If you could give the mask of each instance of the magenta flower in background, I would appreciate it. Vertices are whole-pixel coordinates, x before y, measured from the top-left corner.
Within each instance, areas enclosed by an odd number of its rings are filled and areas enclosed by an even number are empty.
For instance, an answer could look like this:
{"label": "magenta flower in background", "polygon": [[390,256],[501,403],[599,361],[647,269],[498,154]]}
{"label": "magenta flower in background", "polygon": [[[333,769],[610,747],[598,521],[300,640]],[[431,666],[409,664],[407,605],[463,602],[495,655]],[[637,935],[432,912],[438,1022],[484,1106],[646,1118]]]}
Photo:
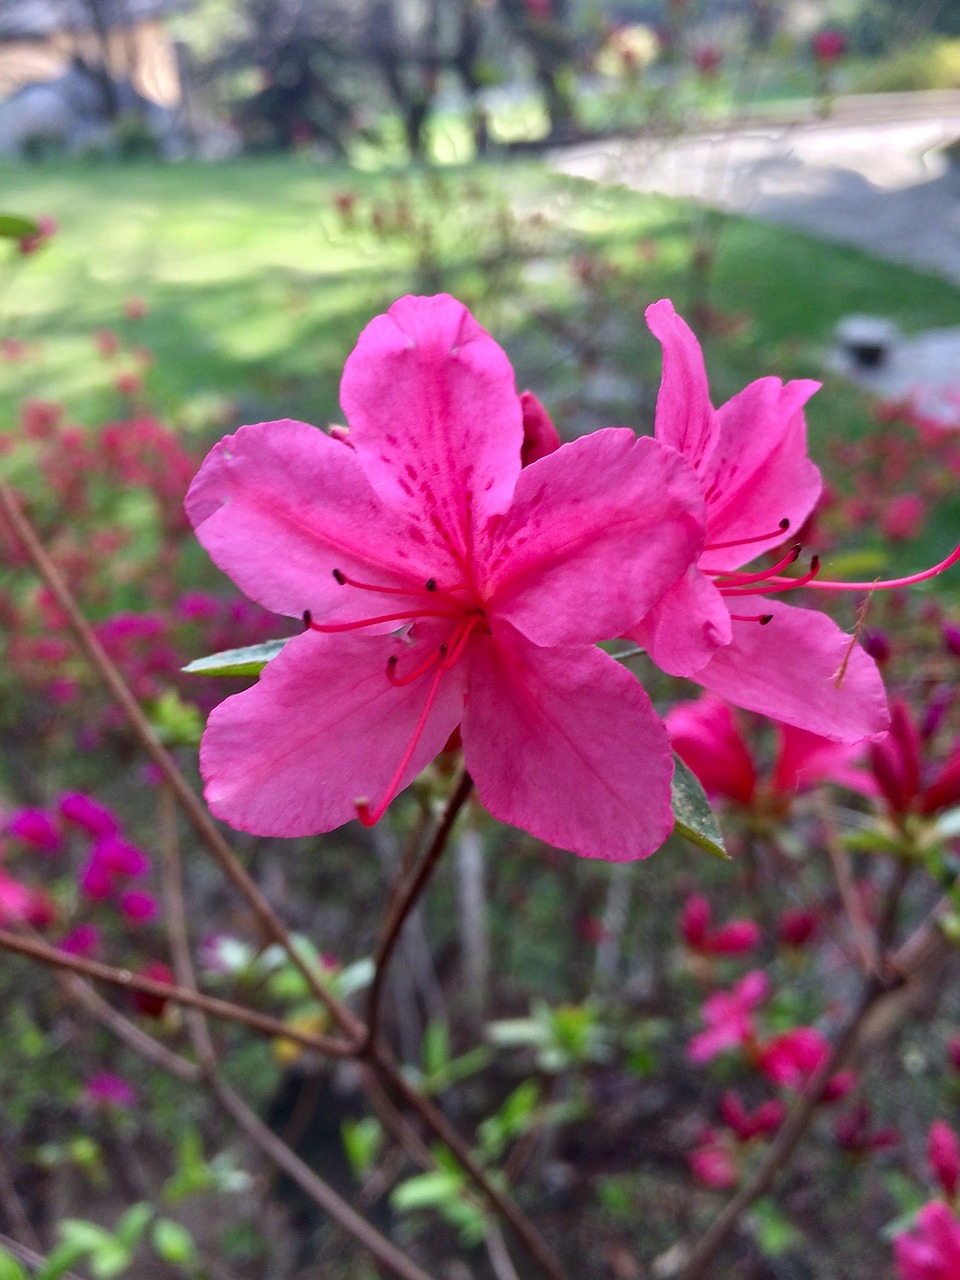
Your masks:
{"label": "magenta flower in background", "polygon": [[894,1254],[899,1280],[956,1280],[960,1273],[960,1224],[946,1204],[940,1201],[933,1201],[920,1208],[913,1228],[894,1238]]}
{"label": "magenta flower in background", "polygon": [[687,1157],[694,1177],[701,1185],[718,1190],[729,1189],[737,1185],[739,1178],[739,1171],[731,1151],[714,1129],[706,1129],[701,1135],[699,1144]]}
{"label": "magenta flower in background", "polygon": [[716,992],[704,1002],[701,1013],[707,1028],[688,1043],[687,1057],[696,1064],[707,1063],[727,1050],[752,1046],[757,1038],[752,1013],[769,995],[769,982],[764,971],[756,970],[747,974],[729,990]]}
{"label": "magenta flower in background", "polygon": [[747,1142],[756,1137],[767,1137],[778,1129],[786,1114],[785,1105],[778,1099],[772,1099],[760,1104],[752,1112],[747,1110],[738,1094],[732,1090],[727,1090],[720,1099],[720,1112],[725,1124],[731,1129],[739,1141]]}
{"label": "magenta flower in background", "polygon": [[846,38],[842,32],[836,29],[828,28],[815,33],[811,40],[811,46],[815,59],[822,64],[830,64],[838,60],[846,51]]}
{"label": "magenta flower in background", "polygon": [[62,839],[58,826],[46,811],[36,808],[23,808],[12,813],[6,821],[6,829],[9,835],[43,852],[50,853],[57,853],[62,846]]}
{"label": "magenta flower in background", "polygon": [[749,744],[733,708],[709,692],[692,701],[676,703],[664,717],[674,749],[697,776],[709,796],[727,798],[749,809],[761,798],[787,803],[794,795],[825,781],[836,782],[862,794],[875,795],[877,788],[869,772],[854,765],[867,748],[865,742],[841,743],[790,725],[776,723],[777,751],[770,778],[761,784]]}
{"label": "magenta flower in background", "polygon": [[264,835],[301,836],[331,829],[356,816],[372,824],[460,727],[465,760],[483,803],[495,817],[585,856],[622,860],[648,855],[669,835],[671,762],[667,734],[639,683],[595,643],[625,633],[686,570],[702,544],[703,500],[689,467],[671,449],[622,429],[604,430],[553,450],[521,470],[524,427],[538,412],[518,396],[506,355],[454,298],[404,298],[367,326],[346,365],[340,392],[350,434],[338,440],[302,422],[283,421],[244,427],[214,448],[190,488],[186,507],[200,540],[220,567],[258,604],[309,624],[265,669],[258,684],[214,709],[200,749],[206,795],[214,814],[236,827]]}
{"label": "magenta flower in background", "polygon": [[51,924],[56,916],[56,910],[52,899],[43,890],[35,889],[16,879],[0,868],[0,926],[27,923],[36,928],[45,928]]}
{"label": "magenta flower in background", "polygon": [[880,741],[870,744],[870,764],[878,788],[893,816],[902,816],[912,812],[931,816],[942,810],[960,804],[960,741],[956,742],[949,758],[930,776],[923,759],[923,738],[906,704],[897,699],[892,705],[890,732]]}
{"label": "magenta flower in background", "polygon": [[732,921],[715,928],[710,928],[712,913],[708,899],[703,894],[693,894],[687,899],[681,912],[680,925],[682,935],[687,946],[692,950],[703,956],[736,955],[754,949],[761,941],[761,929],[755,922],[744,919]]}
{"label": "magenta flower in background", "polygon": [[775,1085],[794,1090],[801,1089],[809,1077],[818,1069],[829,1053],[829,1044],[814,1027],[797,1027],[773,1037],[761,1045],[757,1053],[757,1065],[762,1074]]}
{"label": "magenta flower in background", "polygon": [[134,878],[142,876],[148,872],[150,864],[148,856],[141,850],[126,840],[114,835],[109,835],[97,840],[93,848],[92,857],[99,862],[112,878]]}
{"label": "magenta flower in background", "polygon": [[92,836],[113,835],[120,831],[120,820],[107,808],[83,793],[69,792],[61,795],[57,804],[61,818],[85,831]]}
{"label": "magenta flower in background", "polygon": [[77,926],[66,935],[58,945],[59,949],[69,954],[81,956],[91,956],[99,949],[101,941],[101,931],[95,924],[85,923]]}
{"label": "magenta flower in background", "polygon": [[960,1144],[952,1128],[944,1120],[937,1120],[931,1126],[928,1137],[927,1148],[927,1156],[930,1167],[946,1198],[952,1200],[956,1195],[960,1178]]}
{"label": "magenta flower in background", "polygon": [[742,573],[741,566],[782,544],[787,529],[798,529],[814,507],[821,490],[820,472],[807,457],[803,406],[819,385],[807,380],[783,383],[769,376],[752,383],[716,411],[711,404],[702,352],[695,336],[666,299],[646,309],[648,324],[663,346],[663,375],[656,408],[656,439],[684,454],[698,474],[707,507],[707,541],[699,560],[630,634],[666,672],[692,679],[733,704],[836,741],[852,742],[882,734],[887,724],[886,697],[876,664],[826,615],[764,599],[764,593],[789,591],[816,578],[817,564],[796,580],[781,576],[800,554],[796,548],[770,569]]}
{"label": "magenta flower in background", "polygon": [[130,889],[122,893],[119,898],[119,906],[123,915],[130,923],[139,924],[146,923],[156,918],[159,913],[159,906],[157,900],[150,894],[143,891]]}
{"label": "magenta flower in background", "polygon": [[135,1105],[137,1099],[135,1091],[127,1082],[117,1075],[107,1072],[99,1072],[84,1085],[84,1096],[88,1102],[95,1105],[110,1106],[126,1109]]}

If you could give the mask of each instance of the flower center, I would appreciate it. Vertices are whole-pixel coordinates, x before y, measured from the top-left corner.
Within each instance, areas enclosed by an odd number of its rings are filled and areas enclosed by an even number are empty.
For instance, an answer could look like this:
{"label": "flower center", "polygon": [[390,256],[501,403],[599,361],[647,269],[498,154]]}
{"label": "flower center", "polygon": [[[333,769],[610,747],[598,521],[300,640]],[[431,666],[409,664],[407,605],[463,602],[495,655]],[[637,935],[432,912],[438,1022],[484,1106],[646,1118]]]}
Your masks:
{"label": "flower center", "polygon": [[413,607],[343,623],[322,624],[314,622],[308,610],[303,615],[307,628],[323,633],[339,633],[390,622],[411,623],[424,619],[449,620],[450,629],[445,639],[411,670],[402,674],[398,672],[399,656],[393,653],[387,658],[385,674],[389,683],[396,688],[409,686],[429,672],[433,673],[423,708],[399,763],[380,801],[372,810],[366,798],[355,800],[357,816],[363,825],[372,826],[382,817],[397,791],[426,725],[444,674],[452,669],[463,656],[471,637],[479,627],[489,632],[486,612],[463,583],[443,589],[432,576],[420,587],[397,587],[366,583],[351,578],[338,569],[333,569],[333,576],[339,584],[362,591],[403,598]]}

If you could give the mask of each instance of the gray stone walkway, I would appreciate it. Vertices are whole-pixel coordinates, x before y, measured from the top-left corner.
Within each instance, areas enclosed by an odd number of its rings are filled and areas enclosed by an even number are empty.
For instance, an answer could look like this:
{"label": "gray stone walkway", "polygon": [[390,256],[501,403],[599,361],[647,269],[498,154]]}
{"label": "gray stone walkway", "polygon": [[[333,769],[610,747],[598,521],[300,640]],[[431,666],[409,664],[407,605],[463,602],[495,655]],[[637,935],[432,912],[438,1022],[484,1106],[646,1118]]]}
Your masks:
{"label": "gray stone walkway", "polygon": [[[943,148],[960,138],[960,94],[910,94],[866,101],[840,100],[837,119],[756,123],[673,138],[620,139],[568,149],[551,159],[559,171],[605,183],[622,184],[641,191],[690,198],[712,206],[786,225],[960,282],[960,160],[952,167]],[[888,360],[878,369],[857,369],[836,352],[831,365],[882,398],[912,403],[927,419],[960,428],[960,327],[909,336],[895,345]]]}

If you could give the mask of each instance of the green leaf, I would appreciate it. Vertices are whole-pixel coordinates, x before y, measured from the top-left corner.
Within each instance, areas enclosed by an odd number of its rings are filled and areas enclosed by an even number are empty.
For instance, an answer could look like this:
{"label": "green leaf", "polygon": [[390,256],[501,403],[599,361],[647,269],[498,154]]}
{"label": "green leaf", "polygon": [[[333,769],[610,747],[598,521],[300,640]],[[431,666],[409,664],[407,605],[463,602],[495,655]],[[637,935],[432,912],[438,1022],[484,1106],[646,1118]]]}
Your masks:
{"label": "green leaf", "polygon": [[0,1280],[26,1280],[26,1274],[14,1256],[0,1246]]}
{"label": "green leaf", "polygon": [[448,1063],[450,1058],[450,1045],[448,1028],[442,1020],[433,1020],[428,1025],[424,1034],[423,1043],[423,1055],[425,1072],[430,1076],[440,1072]]}
{"label": "green leaf", "polygon": [[291,637],[287,637],[240,648],[227,650],[194,660],[182,669],[185,673],[208,676],[227,677],[258,675],[268,663],[278,654]]}
{"label": "green leaf", "polygon": [[444,1170],[437,1170],[412,1177],[397,1185],[390,1198],[391,1204],[397,1212],[408,1212],[424,1208],[440,1206],[457,1200],[463,1192],[463,1177]]}
{"label": "green leaf", "polygon": [[86,1256],[87,1250],[75,1243],[65,1243],[56,1248],[48,1257],[46,1261],[35,1275],[34,1280],[57,1280],[78,1263]]}
{"label": "green leaf", "polygon": [[92,1275],[98,1280],[110,1280],[126,1271],[133,1262],[133,1251],[127,1248],[116,1239],[111,1238],[109,1242],[104,1244],[90,1255],[89,1265]]}
{"label": "green leaf", "polygon": [[383,1142],[383,1131],[379,1120],[371,1115],[354,1120],[348,1117],[343,1120],[341,1126],[341,1134],[344,1148],[354,1176],[361,1181],[367,1178],[370,1174]]}
{"label": "green leaf", "polygon": [[19,240],[26,236],[38,235],[40,231],[38,224],[33,220],[19,215],[0,214],[0,237]]}
{"label": "green leaf", "polygon": [[150,1204],[143,1201],[130,1207],[122,1216],[115,1230],[115,1237],[124,1246],[129,1249],[133,1249],[139,1241],[153,1216],[153,1210]]}
{"label": "green leaf", "polygon": [[179,1223],[169,1218],[159,1218],[153,1226],[152,1235],[153,1247],[160,1258],[166,1262],[175,1265],[189,1264],[197,1259],[197,1249],[191,1233]]}
{"label": "green leaf", "polygon": [[723,859],[729,859],[719,825],[700,782],[689,768],[678,756],[674,755],[675,770],[672,785],[672,806],[674,817],[674,832],[714,856]]}

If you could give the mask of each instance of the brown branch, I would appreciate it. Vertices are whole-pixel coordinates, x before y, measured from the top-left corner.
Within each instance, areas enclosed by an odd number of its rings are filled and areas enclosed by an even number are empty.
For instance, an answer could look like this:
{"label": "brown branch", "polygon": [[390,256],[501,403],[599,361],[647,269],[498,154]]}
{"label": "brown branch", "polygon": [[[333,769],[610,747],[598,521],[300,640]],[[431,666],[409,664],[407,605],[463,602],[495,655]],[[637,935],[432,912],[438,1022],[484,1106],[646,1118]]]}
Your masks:
{"label": "brown branch", "polygon": [[369,1053],[376,1040],[383,989],[391,958],[407,918],[415,906],[446,849],[449,836],[459,814],[470,794],[474,783],[465,769],[448,801],[429,848],[420,863],[404,893],[398,897],[384,924],[375,954],[375,971],[368,1006],[366,1034],[358,1050],[359,1055],[364,1056]]}
{"label": "brown branch", "polygon": [[[46,1265],[47,1259],[33,1249],[25,1246],[5,1235],[0,1232],[0,1245],[9,1253],[36,1272]],[[67,1271],[60,1273],[61,1280],[82,1280],[75,1272]]]}
{"label": "brown branch", "polygon": [[30,1221],[6,1163],[0,1158],[0,1203],[9,1222],[11,1229],[16,1231],[22,1243],[35,1249],[41,1248],[40,1241]]}
{"label": "brown branch", "polygon": [[129,970],[121,969],[62,951],[34,938],[0,929],[0,949],[23,955],[53,967],[123,989],[137,991],[201,1011],[211,1016],[246,1025],[266,1035],[288,1039],[321,1053],[343,1057],[348,1052],[340,1041],[304,1032],[272,1016],[173,984],[155,980]]}

